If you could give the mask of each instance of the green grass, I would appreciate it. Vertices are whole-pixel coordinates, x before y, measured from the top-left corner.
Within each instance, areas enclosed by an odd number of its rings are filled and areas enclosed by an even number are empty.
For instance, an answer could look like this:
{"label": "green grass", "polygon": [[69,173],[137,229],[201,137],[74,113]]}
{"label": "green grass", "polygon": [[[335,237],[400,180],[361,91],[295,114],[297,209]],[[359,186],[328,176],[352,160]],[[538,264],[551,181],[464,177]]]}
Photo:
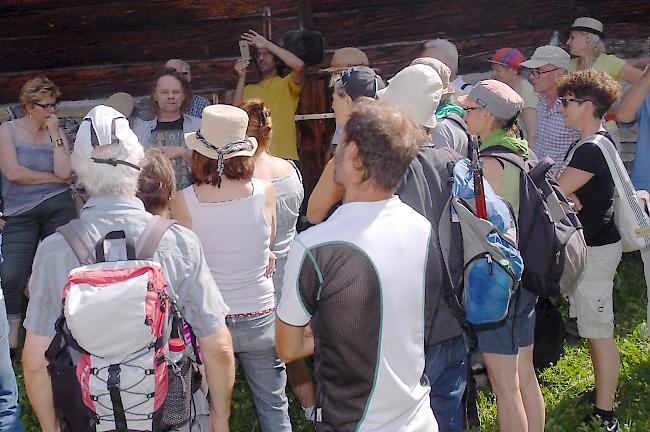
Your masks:
{"label": "green grass", "polygon": [[[624,431],[643,432],[650,431],[650,348],[646,319],[646,292],[642,261],[637,253],[625,255],[619,267],[615,283],[614,305],[615,311],[615,335],[621,358],[621,373],[615,411]],[[538,377],[546,405],[546,432],[585,432],[591,430],[580,421],[591,412],[592,407],[587,394],[594,389],[594,378],[586,341],[575,346],[566,346],[563,354],[557,364],[543,371]],[[487,432],[498,431],[498,422],[495,398],[488,388],[484,388],[479,395],[479,408],[482,430]]]}
{"label": "green grass", "polygon": [[[616,336],[621,358],[621,375],[617,400],[616,414],[627,432],[650,432],[650,341],[648,337],[646,318],[646,295],[642,264],[639,253],[625,255],[619,268],[615,283],[615,296]],[[575,346],[567,346],[558,363],[542,372],[539,376],[546,405],[547,419],[546,432],[585,432],[589,430],[581,421],[592,409],[586,397],[587,392],[593,390],[594,384],[589,354],[585,341]],[[257,421],[253,404],[243,376],[238,370],[232,403],[231,430],[235,432],[251,432],[260,430]],[[479,392],[479,412],[483,431],[490,432],[498,430],[496,402],[488,387]],[[27,402],[22,383],[22,371],[17,368],[21,395],[22,417],[27,431],[38,431],[38,423]],[[313,426],[305,420],[299,405],[290,394],[290,414],[294,432],[313,431]]]}

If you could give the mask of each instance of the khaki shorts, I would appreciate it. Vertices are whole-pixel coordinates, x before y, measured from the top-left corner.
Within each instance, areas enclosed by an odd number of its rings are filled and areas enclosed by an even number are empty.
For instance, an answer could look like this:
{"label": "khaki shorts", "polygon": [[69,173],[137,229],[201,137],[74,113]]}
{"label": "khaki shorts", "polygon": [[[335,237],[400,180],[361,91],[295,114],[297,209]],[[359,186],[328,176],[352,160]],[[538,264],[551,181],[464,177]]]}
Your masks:
{"label": "khaki shorts", "polygon": [[588,247],[585,270],[579,281],[573,296],[569,297],[570,305],[569,316],[577,318],[578,333],[581,337],[591,339],[602,339],[613,338],[614,322],[613,303],[612,299],[613,289],[613,282],[617,267],[621,259],[622,253],[622,243],[619,241],[612,244],[602,246]]}

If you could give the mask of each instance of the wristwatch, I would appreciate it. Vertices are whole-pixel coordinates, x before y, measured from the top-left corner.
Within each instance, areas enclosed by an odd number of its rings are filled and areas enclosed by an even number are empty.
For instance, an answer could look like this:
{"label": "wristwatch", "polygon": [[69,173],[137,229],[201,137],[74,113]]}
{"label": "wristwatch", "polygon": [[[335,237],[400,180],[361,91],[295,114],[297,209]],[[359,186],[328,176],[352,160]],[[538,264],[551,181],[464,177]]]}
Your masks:
{"label": "wristwatch", "polygon": [[64,143],[62,138],[58,138],[60,139],[53,140],[52,145],[53,149],[55,150],[59,148],[64,147]]}

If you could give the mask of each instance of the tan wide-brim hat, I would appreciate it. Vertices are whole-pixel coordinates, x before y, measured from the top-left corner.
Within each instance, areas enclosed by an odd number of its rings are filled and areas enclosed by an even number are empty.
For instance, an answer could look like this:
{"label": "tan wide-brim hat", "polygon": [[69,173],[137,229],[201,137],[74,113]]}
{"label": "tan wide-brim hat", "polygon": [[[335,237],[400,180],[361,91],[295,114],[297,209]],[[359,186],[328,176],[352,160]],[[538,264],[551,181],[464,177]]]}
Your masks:
{"label": "tan wide-brim hat", "polygon": [[332,73],[346,70],[354,66],[369,66],[369,61],[366,54],[362,51],[353,47],[346,47],[335,50],[332,57],[330,67],[325,69],[321,69],[320,72]]}
{"label": "tan wide-brim hat", "polygon": [[443,84],[443,95],[448,94],[454,94],[454,89],[449,84],[451,75],[451,71],[448,66],[439,60],[434,58],[428,57],[421,57],[414,59],[411,63],[411,65],[419,64],[423,64],[430,67],[434,69],[441,79]]}
{"label": "tan wide-brim hat", "polygon": [[220,155],[224,160],[238,156],[246,156],[250,157],[254,155],[258,145],[257,140],[253,137],[246,136],[249,119],[248,114],[243,110],[234,106],[222,104],[208,106],[204,108],[199,131],[185,134],[185,139],[187,147],[211,159],[219,159]]}

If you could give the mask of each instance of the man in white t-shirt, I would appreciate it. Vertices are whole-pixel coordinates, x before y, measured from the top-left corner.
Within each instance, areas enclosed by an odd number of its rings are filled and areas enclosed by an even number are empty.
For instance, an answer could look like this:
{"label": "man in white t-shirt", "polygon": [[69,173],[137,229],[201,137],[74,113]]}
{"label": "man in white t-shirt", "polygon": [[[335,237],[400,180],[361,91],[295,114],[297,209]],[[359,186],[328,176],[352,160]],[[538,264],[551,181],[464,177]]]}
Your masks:
{"label": "man in white t-shirt", "polygon": [[[433,241],[431,223],[393,195],[426,134],[408,116],[391,104],[380,101],[359,101],[345,127],[335,155],[334,180],[345,188],[345,203],[334,212],[327,221],[300,234],[292,244],[286,265],[282,297],[277,311],[276,330],[276,349],[281,359],[287,362],[314,354],[317,388],[316,427],[318,431],[362,430],[371,431],[436,432],[438,428],[429,404],[429,385],[425,374],[424,338],[431,315],[429,292],[425,293],[425,284],[430,278],[441,279],[440,258]],[[310,324],[312,331],[304,328]]]}

